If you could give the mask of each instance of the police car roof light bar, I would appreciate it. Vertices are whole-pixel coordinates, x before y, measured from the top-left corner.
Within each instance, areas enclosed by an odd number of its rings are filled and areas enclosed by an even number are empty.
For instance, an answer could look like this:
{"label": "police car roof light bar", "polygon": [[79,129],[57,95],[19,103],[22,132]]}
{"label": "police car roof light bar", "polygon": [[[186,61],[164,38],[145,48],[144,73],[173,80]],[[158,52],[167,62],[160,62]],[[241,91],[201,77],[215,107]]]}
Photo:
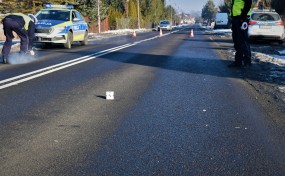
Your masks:
{"label": "police car roof light bar", "polygon": [[70,9],[74,9],[74,6],[72,5],[57,5],[49,3],[45,4],[44,3],[44,8],[55,8]]}

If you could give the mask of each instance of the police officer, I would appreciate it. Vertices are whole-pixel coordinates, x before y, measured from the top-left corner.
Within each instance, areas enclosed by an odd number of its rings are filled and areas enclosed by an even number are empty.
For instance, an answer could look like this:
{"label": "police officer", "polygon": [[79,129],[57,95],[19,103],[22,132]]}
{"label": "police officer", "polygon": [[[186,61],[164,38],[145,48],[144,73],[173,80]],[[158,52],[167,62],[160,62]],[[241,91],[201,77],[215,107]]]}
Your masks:
{"label": "police officer", "polygon": [[230,15],[232,19],[232,36],[234,44],[234,47],[236,51],[235,56],[235,61],[229,65],[229,67],[242,68],[242,67],[249,68],[251,65],[251,51],[250,46],[248,42],[248,24],[249,16],[251,12],[252,0],[232,0],[232,4],[231,11]]}
{"label": "police officer", "polygon": [[27,51],[32,49],[34,37],[35,29],[35,23],[36,19],[32,16],[31,17],[27,15],[20,13],[12,13],[5,17],[2,21],[3,25],[4,33],[6,40],[2,49],[2,55],[3,63],[7,63],[8,61],[8,56],[10,52],[12,44],[12,39],[14,38],[13,33],[13,31],[18,35],[21,41],[20,42],[20,53],[27,53]]}

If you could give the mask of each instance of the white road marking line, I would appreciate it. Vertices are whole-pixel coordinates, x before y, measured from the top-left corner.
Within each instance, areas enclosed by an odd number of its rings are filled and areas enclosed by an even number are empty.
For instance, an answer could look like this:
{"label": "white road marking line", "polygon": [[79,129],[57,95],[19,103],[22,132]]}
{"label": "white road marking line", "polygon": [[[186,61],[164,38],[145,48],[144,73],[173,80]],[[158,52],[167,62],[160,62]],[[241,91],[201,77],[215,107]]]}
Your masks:
{"label": "white road marking line", "polygon": [[[31,75],[42,72],[44,71],[53,69],[59,67],[63,65],[67,65],[71,63],[74,63],[81,60],[88,61],[83,59],[89,58],[93,56],[97,56],[96,57],[104,55],[122,49],[132,46],[134,45],[132,44],[128,44],[128,45],[112,48],[107,50],[101,51],[97,53],[85,56],[68,61],[58,64],[41,69],[24,74],[10,78],[0,81],[0,85],[1,84],[8,82],[12,82],[11,81]],[[80,61],[79,63],[81,63]]]}
{"label": "white road marking line", "polygon": [[[137,42],[126,44],[112,48],[101,51],[96,53],[81,57],[71,60],[61,63],[51,66],[41,69],[30,72],[20,75],[3,80],[0,81],[0,90],[6,88],[34,79],[51,73],[70,67],[87,61],[97,58],[104,55],[136,45],[143,42],[149,41],[160,37],[156,36],[154,37]],[[167,34],[168,35],[171,33]]]}

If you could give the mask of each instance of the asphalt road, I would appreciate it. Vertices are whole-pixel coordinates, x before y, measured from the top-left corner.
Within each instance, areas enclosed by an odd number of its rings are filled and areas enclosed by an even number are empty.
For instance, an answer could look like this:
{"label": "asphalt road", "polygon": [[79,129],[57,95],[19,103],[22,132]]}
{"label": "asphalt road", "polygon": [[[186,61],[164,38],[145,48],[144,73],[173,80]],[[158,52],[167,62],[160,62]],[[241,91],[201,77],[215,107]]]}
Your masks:
{"label": "asphalt road", "polygon": [[[86,47],[75,45],[71,51],[57,46],[38,51],[37,60],[23,64],[0,65],[0,168],[0,176],[28,175],[194,175],[285,175],[284,133],[276,129],[267,110],[263,108],[247,86],[240,77],[240,73],[247,70],[236,70],[227,68],[228,61],[222,60],[217,53],[213,41],[200,30],[194,29],[194,37],[190,37],[190,28],[171,33],[165,32],[163,37],[158,37],[158,32],[150,32],[139,35],[135,38],[128,37],[119,37],[101,42],[92,42]],[[106,100],[106,91],[114,91],[114,100]]]}

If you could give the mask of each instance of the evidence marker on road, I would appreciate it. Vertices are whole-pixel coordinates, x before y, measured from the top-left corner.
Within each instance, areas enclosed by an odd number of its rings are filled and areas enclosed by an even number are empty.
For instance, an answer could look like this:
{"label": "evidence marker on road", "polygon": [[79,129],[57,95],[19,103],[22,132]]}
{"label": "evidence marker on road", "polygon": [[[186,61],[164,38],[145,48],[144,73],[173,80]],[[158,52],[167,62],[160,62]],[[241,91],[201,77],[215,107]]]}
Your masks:
{"label": "evidence marker on road", "polygon": [[106,100],[114,100],[114,91],[106,91]]}

